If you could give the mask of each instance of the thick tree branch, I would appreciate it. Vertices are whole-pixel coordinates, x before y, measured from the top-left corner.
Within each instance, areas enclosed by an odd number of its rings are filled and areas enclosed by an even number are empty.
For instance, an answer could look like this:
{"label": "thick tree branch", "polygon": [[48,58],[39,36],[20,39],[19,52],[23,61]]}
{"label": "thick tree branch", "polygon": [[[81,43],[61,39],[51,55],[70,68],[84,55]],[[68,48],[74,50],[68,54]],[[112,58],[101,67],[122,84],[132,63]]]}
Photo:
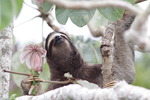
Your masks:
{"label": "thick tree branch", "polygon": [[116,7],[125,9],[130,11],[134,13],[134,14],[138,14],[141,13],[141,10],[138,8],[127,2],[118,0],[112,1],[113,0],[98,1],[75,1],[59,0],[47,0],[47,1],[60,7],[71,9],[81,10],[82,9],[87,9],[85,10],[90,9],[100,8],[109,7]]}
{"label": "thick tree branch", "polygon": [[137,16],[135,20],[130,29],[131,30],[126,31],[125,35],[126,41],[131,42],[134,44],[137,44],[135,45],[139,46],[140,49],[146,51],[150,51],[150,40],[148,36],[146,35],[147,31],[147,29],[146,25],[148,17],[150,13],[150,3],[149,5],[145,11],[141,14]]}
{"label": "thick tree branch", "polygon": [[96,29],[94,29],[90,23],[90,21],[87,25],[91,33],[94,37],[98,37],[103,36],[106,28],[104,27],[106,26],[100,26]]}
{"label": "thick tree branch", "polygon": [[145,53],[150,53],[150,51],[146,51],[141,49],[137,46],[134,46],[134,50]]}
{"label": "thick tree branch", "polygon": [[4,73],[3,71],[4,69],[9,70],[11,69],[11,65],[12,51],[12,42],[13,34],[12,36],[13,30],[13,26],[14,28],[13,21],[10,22],[10,23],[4,30],[0,31],[0,97],[4,98],[8,98],[9,94],[9,86],[10,74],[8,73]]}
{"label": "thick tree branch", "polygon": [[112,70],[111,72],[113,60],[112,51],[112,47],[110,46],[111,44],[112,37],[114,32],[115,26],[115,22],[109,22],[103,38],[102,41],[101,47],[100,51],[101,49],[102,59],[102,66],[101,70],[102,68],[103,82],[103,86],[104,86],[108,83],[114,80],[114,77],[112,75]]}
{"label": "thick tree branch", "polygon": [[140,87],[134,86],[128,84],[124,81],[121,81],[111,88],[100,89],[88,89],[79,85],[75,84],[66,86],[50,91],[38,96],[25,96],[17,97],[16,100],[66,100],[70,99],[77,100],[104,100],[132,100],[149,100],[150,96],[150,90],[145,89]]}

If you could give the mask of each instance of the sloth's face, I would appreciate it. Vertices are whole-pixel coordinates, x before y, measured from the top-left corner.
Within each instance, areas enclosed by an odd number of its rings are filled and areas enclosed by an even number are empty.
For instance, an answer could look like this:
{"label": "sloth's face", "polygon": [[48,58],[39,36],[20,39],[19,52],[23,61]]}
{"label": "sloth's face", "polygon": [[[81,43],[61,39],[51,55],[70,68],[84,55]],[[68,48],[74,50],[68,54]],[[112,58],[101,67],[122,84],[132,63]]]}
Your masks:
{"label": "sloth's face", "polygon": [[47,54],[50,55],[53,53],[53,54],[56,53],[64,53],[69,50],[70,51],[69,49],[72,49],[70,47],[70,43],[69,42],[71,41],[69,37],[65,34],[60,32],[53,32],[51,33],[50,33],[46,39],[46,42],[45,47],[47,51]]}

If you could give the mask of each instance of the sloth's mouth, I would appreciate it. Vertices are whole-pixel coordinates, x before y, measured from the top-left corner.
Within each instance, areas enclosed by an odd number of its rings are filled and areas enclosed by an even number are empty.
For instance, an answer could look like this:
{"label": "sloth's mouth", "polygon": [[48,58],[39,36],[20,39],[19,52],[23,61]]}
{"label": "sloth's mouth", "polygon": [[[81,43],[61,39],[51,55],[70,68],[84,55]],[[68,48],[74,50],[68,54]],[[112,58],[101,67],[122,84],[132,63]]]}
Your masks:
{"label": "sloth's mouth", "polygon": [[55,39],[55,41],[54,46],[55,46],[62,43],[64,41],[63,38],[60,37],[60,38]]}

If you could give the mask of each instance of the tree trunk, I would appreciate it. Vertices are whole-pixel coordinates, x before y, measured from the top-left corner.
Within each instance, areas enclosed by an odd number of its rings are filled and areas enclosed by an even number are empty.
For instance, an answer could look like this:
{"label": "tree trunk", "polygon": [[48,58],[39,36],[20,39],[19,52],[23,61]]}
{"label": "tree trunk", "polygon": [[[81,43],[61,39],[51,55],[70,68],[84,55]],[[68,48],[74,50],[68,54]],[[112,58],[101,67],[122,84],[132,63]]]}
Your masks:
{"label": "tree trunk", "polygon": [[10,70],[11,66],[12,50],[12,46],[13,30],[14,26],[13,25],[13,20],[4,30],[0,31],[0,97],[4,98],[8,98],[9,96],[9,86],[10,74],[8,73],[4,73],[3,71],[4,69],[9,70]]}

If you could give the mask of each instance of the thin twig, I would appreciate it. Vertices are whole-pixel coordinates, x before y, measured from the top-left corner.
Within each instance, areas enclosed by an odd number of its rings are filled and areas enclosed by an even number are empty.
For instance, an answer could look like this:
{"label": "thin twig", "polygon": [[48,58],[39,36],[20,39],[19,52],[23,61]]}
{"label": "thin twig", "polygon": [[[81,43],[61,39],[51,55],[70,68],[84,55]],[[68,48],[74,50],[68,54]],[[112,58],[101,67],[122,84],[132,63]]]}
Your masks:
{"label": "thin twig", "polygon": [[42,18],[42,46],[44,49],[44,39],[43,30],[44,20]]}
{"label": "thin twig", "polygon": [[[44,80],[38,77],[29,77],[28,80],[28,82],[32,82],[33,80],[41,82],[48,83],[53,83],[62,84],[66,84],[74,81],[70,79],[69,79],[66,81],[54,81]],[[33,79],[33,78],[34,78],[35,79]]]}
{"label": "thin twig", "polygon": [[25,2],[23,0],[23,3],[32,8],[36,10],[38,10],[38,9],[33,7],[29,5]]}
{"label": "thin twig", "polygon": [[71,80],[63,81],[50,81],[46,80],[48,81],[44,81],[48,83],[53,83],[64,84],[72,82]]}
{"label": "thin twig", "polygon": [[28,76],[34,76],[31,74],[23,73],[11,71],[6,70],[2,70],[5,72],[15,74]]}
{"label": "thin twig", "polygon": [[39,15],[37,16],[36,16],[22,23],[15,26],[16,27],[17,27],[30,21],[37,17],[41,16]]}

